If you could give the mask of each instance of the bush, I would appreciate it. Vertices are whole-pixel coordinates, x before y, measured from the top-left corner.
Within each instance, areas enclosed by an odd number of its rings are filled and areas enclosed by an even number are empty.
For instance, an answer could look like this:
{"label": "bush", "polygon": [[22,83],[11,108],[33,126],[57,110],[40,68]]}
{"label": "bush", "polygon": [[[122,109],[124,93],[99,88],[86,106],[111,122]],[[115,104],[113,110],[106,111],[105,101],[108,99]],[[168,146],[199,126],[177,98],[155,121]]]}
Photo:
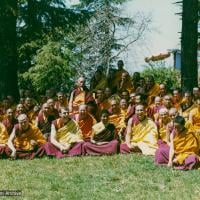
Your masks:
{"label": "bush", "polygon": [[148,66],[141,74],[141,76],[146,77],[150,75],[154,76],[155,81],[160,84],[160,83],[164,83],[165,84],[168,91],[170,91],[174,88],[180,88],[181,86],[181,78],[180,71],[176,70],[171,67],[155,66]]}

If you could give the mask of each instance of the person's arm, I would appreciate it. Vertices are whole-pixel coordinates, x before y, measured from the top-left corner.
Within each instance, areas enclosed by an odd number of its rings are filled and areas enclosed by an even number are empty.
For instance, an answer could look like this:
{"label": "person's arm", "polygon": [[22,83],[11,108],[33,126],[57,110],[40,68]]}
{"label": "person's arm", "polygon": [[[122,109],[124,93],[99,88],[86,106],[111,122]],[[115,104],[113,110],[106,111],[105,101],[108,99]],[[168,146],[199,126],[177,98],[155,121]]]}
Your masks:
{"label": "person's arm", "polygon": [[173,137],[174,139],[174,135],[173,132],[170,136],[170,145],[169,156],[168,167],[172,167],[173,165],[174,151],[174,144]]}
{"label": "person's arm", "polygon": [[166,140],[168,141],[166,141],[169,146],[170,144],[170,133],[171,135],[170,128],[170,124],[168,124],[166,130]]}
{"label": "person's arm", "polygon": [[127,131],[125,140],[128,147],[131,148],[132,148],[131,142],[131,138],[132,126],[132,118],[130,118],[127,125]]}
{"label": "person's arm", "polygon": [[38,115],[35,120],[35,126],[39,128],[38,125],[39,121],[38,123]]}
{"label": "person's arm", "polygon": [[192,125],[193,123],[193,113],[194,112],[190,111],[189,116],[189,121]]}
{"label": "person's arm", "polygon": [[15,139],[16,130],[14,127],[13,130],[8,140],[7,146],[8,144],[8,146],[11,150],[12,151],[11,156],[13,158],[15,158],[16,154],[16,150],[13,143],[14,137]]}
{"label": "person's arm", "polygon": [[94,139],[94,129],[92,127],[92,132],[90,140],[91,143],[96,144],[96,141]]}
{"label": "person's arm", "polygon": [[69,107],[69,112],[71,113],[73,110],[73,102],[74,94],[74,90],[73,90],[70,95],[68,107]]}

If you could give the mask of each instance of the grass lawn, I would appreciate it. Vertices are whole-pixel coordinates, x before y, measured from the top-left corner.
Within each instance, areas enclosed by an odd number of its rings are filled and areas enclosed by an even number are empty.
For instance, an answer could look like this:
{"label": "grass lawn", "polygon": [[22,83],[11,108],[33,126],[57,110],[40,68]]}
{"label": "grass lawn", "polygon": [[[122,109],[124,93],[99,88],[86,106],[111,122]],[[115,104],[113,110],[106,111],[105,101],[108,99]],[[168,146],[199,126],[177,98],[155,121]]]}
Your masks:
{"label": "grass lawn", "polygon": [[181,199],[185,200],[190,199],[200,199],[200,170],[188,171],[177,171],[169,169],[166,167],[158,167],[154,165],[152,157],[147,157],[139,155],[114,155],[116,156],[104,157],[84,157],[61,159],[62,160],[43,158],[45,159],[25,160],[19,160],[15,161],[5,160],[0,161],[1,170],[0,177],[0,190],[10,189],[11,190],[22,190],[22,197],[0,197],[0,199],[25,199],[29,200],[33,199],[37,200],[42,199],[48,199],[58,200],[62,199],[66,200],[70,199],[91,200],[107,199],[111,200],[140,199],[150,199],[154,200],[161,199]]}

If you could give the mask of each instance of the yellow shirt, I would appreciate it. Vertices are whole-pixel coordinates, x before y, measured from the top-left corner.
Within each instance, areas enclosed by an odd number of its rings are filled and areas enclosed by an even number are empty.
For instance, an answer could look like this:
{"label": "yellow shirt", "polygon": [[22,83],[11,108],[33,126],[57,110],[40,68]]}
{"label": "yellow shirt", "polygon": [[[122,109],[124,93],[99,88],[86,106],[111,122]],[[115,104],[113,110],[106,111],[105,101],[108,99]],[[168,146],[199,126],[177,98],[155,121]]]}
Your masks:
{"label": "yellow shirt", "polygon": [[131,142],[134,145],[138,146],[144,155],[155,155],[155,152],[157,148],[158,133],[156,124],[150,119],[148,118],[146,118],[138,124],[132,127]]}
{"label": "yellow shirt", "polygon": [[67,144],[71,144],[82,141],[82,134],[80,129],[78,125],[74,120],[70,120],[67,124],[60,128],[58,130],[56,134],[56,140],[60,143]]}

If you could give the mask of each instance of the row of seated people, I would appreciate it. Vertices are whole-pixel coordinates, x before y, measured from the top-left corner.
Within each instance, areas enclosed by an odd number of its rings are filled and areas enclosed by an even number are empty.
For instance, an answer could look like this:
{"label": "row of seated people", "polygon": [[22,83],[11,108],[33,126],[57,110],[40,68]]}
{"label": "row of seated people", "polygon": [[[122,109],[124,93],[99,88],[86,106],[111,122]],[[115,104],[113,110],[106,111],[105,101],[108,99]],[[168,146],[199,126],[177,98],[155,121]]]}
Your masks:
{"label": "row of seated people", "polygon": [[[51,126],[50,135],[47,137],[42,133],[38,127],[30,123],[26,114],[20,114],[18,117],[18,124],[15,125],[10,135],[8,133],[5,126],[1,122],[0,126],[1,130],[0,135],[0,152],[1,158],[27,158],[31,159],[35,157],[42,157],[46,155],[50,157],[64,158],[69,156],[92,155],[109,155],[117,153],[127,154],[133,152],[139,152],[145,155],[150,155],[155,156],[155,160],[156,164],[168,164],[169,167],[174,167],[178,169],[186,170],[190,169],[197,168],[199,164],[199,153],[200,149],[199,145],[200,139],[199,134],[190,123],[186,124],[184,117],[177,115],[177,109],[171,110],[171,118],[169,118],[169,111],[165,108],[161,108],[159,112],[160,118],[156,123],[145,114],[145,106],[140,104],[135,107],[136,112],[128,121],[127,127],[124,136],[124,140],[119,134],[114,124],[110,122],[110,113],[106,110],[102,110],[101,117],[101,121],[93,124],[92,126],[90,139],[83,137],[83,130],[79,125],[79,123],[70,117],[68,108],[60,108],[60,117],[52,122]],[[80,108],[84,109],[86,105],[81,105]],[[200,105],[198,109],[200,110]]]}
{"label": "row of seated people", "polygon": [[[156,150],[162,142],[157,144],[159,138],[166,143],[169,144],[170,139],[166,140],[165,138],[169,138],[165,134],[160,134],[161,130],[166,128],[162,121],[166,121],[161,117],[164,107],[167,117],[171,113],[175,112],[184,117],[186,121],[190,121],[196,132],[198,132],[199,126],[199,113],[198,104],[200,104],[198,99],[199,91],[195,92],[192,98],[191,92],[185,92],[182,98],[178,90],[174,90],[172,95],[166,94],[163,88],[164,84],[159,85],[155,83],[147,96],[141,93],[130,93],[126,90],[121,91],[120,95],[116,94],[112,95],[110,88],[101,89],[97,89],[95,99],[91,93],[84,85],[85,81],[84,77],[80,77],[77,81],[76,88],[71,92],[69,100],[65,99],[62,91],[57,94],[57,100],[55,104],[53,99],[48,99],[43,105],[41,111],[34,110],[32,105],[31,98],[26,98],[25,103],[18,104],[16,111],[12,108],[7,109],[7,111],[2,117],[4,126],[5,126],[9,135],[11,135],[13,128],[18,121],[16,120],[22,113],[26,113],[30,122],[39,128],[46,140],[51,138],[52,129],[51,125],[53,121],[59,117],[58,111],[63,107],[68,106],[70,118],[76,121],[81,131],[81,137],[85,142],[92,141],[92,127],[101,119],[100,114],[103,109],[109,109],[109,122],[115,126],[115,130],[117,137],[117,139],[122,145],[120,149],[121,152],[129,152],[126,147],[130,148],[130,144],[126,146],[128,137],[129,123],[131,120],[138,119],[137,114],[137,105],[144,105],[143,110],[150,121],[156,124],[157,129],[157,134],[153,143],[155,148],[147,148],[147,151],[141,148],[142,153],[146,155],[154,155]],[[154,104],[152,102],[154,96]]]}

